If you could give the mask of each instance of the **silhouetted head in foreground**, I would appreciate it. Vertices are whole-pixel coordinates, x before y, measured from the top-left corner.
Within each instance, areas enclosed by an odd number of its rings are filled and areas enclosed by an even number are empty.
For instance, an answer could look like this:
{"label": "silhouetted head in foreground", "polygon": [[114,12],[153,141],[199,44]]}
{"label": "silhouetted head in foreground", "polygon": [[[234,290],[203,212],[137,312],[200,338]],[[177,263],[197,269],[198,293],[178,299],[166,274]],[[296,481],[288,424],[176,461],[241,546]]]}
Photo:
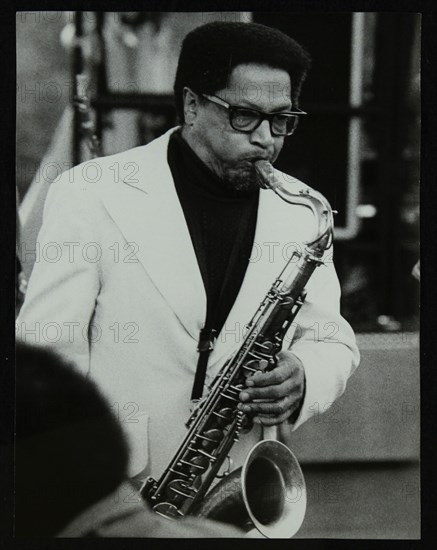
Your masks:
{"label": "silhouetted head in foreground", "polygon": [[93,383],[89,381],[49,350],[18,343],[16,351],[16,481],[15,536],[53,536],[78,514],[116,489],[126,476],[128,449],[121,430],[108,405]]}

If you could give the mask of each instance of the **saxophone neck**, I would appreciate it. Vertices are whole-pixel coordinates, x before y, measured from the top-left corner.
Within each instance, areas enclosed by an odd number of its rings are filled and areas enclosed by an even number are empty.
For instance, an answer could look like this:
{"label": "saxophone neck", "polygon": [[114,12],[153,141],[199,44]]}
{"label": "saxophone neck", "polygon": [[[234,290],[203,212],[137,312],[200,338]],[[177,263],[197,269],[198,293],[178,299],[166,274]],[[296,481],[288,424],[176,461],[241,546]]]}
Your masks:
{"label": "saxophone neck", "polygon": [[273,190],[282,200],[290,204],[297,205],[310,209],[315,219],[315,228],[314,233],[311,239],[305,243],[310,248],[314,251],[322,253],[331,246],[332,242],[334,221],[333,223],[333,216],[334,212],[331,207],[329,201],[319,192],[307,186],[292,176],[287,176],[287,180],[299,185],[297,191],[293,192],[285,186],[281,180],[280,173],[267,161],[260,160],[254,164],[259,178],[259,184],[261,188]]}

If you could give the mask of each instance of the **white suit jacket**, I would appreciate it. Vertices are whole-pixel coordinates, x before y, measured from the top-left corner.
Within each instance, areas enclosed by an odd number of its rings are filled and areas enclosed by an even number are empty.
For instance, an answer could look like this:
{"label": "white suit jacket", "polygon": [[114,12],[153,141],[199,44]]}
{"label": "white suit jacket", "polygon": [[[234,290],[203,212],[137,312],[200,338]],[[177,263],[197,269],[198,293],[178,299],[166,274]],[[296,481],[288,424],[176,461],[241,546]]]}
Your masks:
{"label": "white suit jacket", "polygon": [[[52,346],[97,383],[124,427],[131,449],[130,474],[159,476],[177,449],[186,431],[185,424],[190,412],[190,397],[197,360],[197,340],[206,315],[206,295],[189,233],[167,161],[167,144],[171,130],[151,143],[122,153],[89,161],[66,172],[51,186],[46,201],[42,226],[38,238],[38,255],[28,286],[26,298],[17,321],[18,336],[28,342]],[[325,265],[317,268],[308,285],[307,299],[284,341],[303,362],[306,379],[306,395],[299,418],[289,429],[295,429],[315,413],[324,410],[343,393],[348,378],[358,364],[359,356],[352,329],[339,313],[340,288],[329,250]],[[314,221],[308,208],[287,205],[270,190],[261,190],[258,217],[251,259],[239,293],[210,357],[206,382],[210,384],[228,355],[239,346],[244,329],[293,250],[301,248],[302,242],[310,238],[314,229]],[[231,455],[238,465],[252,446],[262,437],[262,428],[257,426],[232,449]]]}

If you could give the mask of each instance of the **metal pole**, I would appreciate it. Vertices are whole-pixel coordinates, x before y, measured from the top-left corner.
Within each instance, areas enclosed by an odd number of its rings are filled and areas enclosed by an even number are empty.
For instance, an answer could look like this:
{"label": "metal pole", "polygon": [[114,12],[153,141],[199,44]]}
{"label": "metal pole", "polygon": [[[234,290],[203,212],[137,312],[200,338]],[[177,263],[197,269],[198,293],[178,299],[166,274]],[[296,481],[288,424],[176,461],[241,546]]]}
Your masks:
{"label": "metal pole", "polygon": [[[84,65],[83,60],[82,44],[83,32],[83,13],[78,10],[75,14],[75,38],[73,51],[72,70],[72,74],[73,90],[76,90],[76,75],[82,73]],[[80,118],[76,108],[73,108],[72,149],[72,155],[73,165],[78,165],[81,161],[81,141]]]}

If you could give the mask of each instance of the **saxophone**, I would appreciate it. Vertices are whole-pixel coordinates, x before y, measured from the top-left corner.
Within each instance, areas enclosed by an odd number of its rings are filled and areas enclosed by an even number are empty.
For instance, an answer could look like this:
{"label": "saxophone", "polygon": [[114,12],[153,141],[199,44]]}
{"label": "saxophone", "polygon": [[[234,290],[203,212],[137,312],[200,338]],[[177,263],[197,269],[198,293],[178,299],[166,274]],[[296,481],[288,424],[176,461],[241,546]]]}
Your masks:
{"label": "saxophone", "polygon": [[[250,418],[236,407],[239,402],[238,395],[245,386],[245,378],[258,370],[268,370],[275,367],[275,357],[282,347],[283,338],[304,302],[306,293],[305,287],[315,268],[321,264],[324,252],[331,246],[333,230],[333,211],[324,196],[291,177],[301,187],[296,194],[291,192],[279,182],[281,176],[268,161],[258,161],[255,166],[260,188],[273,190],[283,201],[311,209],[317,223],[314,237],[306,243],[304,251],[291,257],[273,284],[247,327],[242,343],[223,366],[211,386],[209,393],[199,401],[187,423],[188,432],[184,440],[159,480],[148,477],[140,490],[140,494],[156,513],[167,518],[174,519],[188,515],[212,519],[236,525],[245,530],[271,538],[282,537],[289,538],[295,534],[303,521],[306,508],[306,494],[305,483],[299,463],[289,448],[277,440],[264,440],[255,445],[249,453],[242,468],[223,475],[218,474],[231,448],[244,430],[250,429]],[[222,478],[208,491],[218,476]]]}

